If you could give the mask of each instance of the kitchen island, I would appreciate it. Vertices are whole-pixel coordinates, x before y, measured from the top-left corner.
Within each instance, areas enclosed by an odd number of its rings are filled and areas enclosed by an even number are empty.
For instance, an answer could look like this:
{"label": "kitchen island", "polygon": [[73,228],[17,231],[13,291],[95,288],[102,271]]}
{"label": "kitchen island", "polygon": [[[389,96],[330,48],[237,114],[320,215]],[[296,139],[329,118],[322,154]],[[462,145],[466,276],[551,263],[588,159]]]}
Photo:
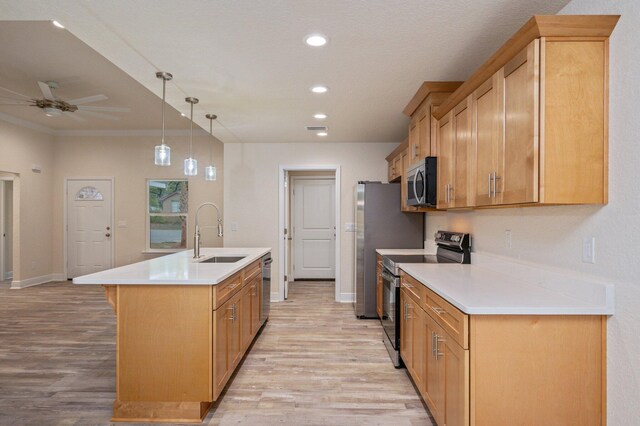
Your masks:
{"label": "kitchen island", "polygon": [[266,319],[262,309],[262,257],[270,252],[270,248],[203,248],[199,259],[195,260],[191,250],[80,277],[73,279],[74,284],[104,285],[107,298],[116,315],[116,399],[113,405],[113,421],[155,422],[200,422],[218,398]]}

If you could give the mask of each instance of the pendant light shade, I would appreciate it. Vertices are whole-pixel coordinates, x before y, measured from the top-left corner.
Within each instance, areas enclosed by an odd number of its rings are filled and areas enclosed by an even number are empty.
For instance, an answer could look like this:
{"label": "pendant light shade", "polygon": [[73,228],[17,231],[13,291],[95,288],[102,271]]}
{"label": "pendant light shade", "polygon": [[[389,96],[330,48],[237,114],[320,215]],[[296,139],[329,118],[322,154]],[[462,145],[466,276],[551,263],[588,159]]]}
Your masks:
{"label": "pendant light shade", "polygon": [[[215,166],[213,163],[213,146],[210,149],[210,165],[205,167],[205,181],[215,181],[217,178],[217,171]],[[214,114],[206,114],[206,118],[210,120],[210,134],[213,138],[212,131],[212,123],[218,116]]]}
{"label": "pendant light shade", "polygon": [[172,79],[172,74],[165,72],[157,72],[156,77],[163,80],[163,89],[162,112],[162,135],[161,144],[156,146],[155,147],[154,164],[160,166],[170,166],[171,162],[171,150],[169,146],[165,144],[165,114],[166,92],[166,82]]}
{"label": "pendant light shade", "polygon": [[191,125],[190,135],[189,156],[188,158],[184,160],[184,174],[187,176],[197,176],[197,160],[193,158],[192,154],[193,132],[193,105],[198,103],[200,101],[196,98],[192,97],[188,97],[184,100],[191,104],[191,113],[190,117]]}

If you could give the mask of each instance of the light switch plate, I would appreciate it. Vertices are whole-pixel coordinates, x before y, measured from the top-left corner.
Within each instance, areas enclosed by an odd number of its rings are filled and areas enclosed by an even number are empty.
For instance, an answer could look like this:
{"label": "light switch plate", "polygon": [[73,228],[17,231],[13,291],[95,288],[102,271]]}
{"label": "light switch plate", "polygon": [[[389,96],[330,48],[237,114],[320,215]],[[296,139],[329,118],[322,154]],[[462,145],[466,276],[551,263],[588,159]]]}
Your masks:
{"label": "light switch plate", "polygon": [[231,231],[238,231],[238,223],[236,222],[231,222]]}
{"label": "light switch plate", "polygon": [[595,236],[583,237],[582,252],[582,262],[586,263],[590,263],[595,264]]}

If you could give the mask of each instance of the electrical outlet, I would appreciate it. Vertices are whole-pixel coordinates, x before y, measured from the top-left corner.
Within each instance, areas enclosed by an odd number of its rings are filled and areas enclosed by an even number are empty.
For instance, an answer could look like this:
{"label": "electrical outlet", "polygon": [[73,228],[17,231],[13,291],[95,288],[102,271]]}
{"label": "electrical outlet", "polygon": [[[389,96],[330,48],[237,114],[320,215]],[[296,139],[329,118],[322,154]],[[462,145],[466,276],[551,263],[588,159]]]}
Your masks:
{"label": "electrical outlet", "polygon": [[595,236],[583,237],[582,252],[582,262],[586,263],[590,263],[595,264]]}
{"label": "electrical outlet", "polygon": [[512,231],[508,229],[506,229],[504,235],[504,240],[505,248],[510,250],[512,247]]}

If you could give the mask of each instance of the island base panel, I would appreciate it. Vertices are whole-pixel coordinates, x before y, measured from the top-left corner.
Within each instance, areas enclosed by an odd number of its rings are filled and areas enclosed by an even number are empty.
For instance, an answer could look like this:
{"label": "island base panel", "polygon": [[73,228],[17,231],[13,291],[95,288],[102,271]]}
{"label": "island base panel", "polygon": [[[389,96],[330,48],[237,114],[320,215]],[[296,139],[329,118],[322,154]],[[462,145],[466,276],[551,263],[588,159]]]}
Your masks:
{"label": "island base panel", "polygon": [[125,401],[115,400],[113,406],[113,416],[111,420],[117,422],[167,422],[190,423],[201,423],[207,414],[213,402],[157,402],[135,401]]}

